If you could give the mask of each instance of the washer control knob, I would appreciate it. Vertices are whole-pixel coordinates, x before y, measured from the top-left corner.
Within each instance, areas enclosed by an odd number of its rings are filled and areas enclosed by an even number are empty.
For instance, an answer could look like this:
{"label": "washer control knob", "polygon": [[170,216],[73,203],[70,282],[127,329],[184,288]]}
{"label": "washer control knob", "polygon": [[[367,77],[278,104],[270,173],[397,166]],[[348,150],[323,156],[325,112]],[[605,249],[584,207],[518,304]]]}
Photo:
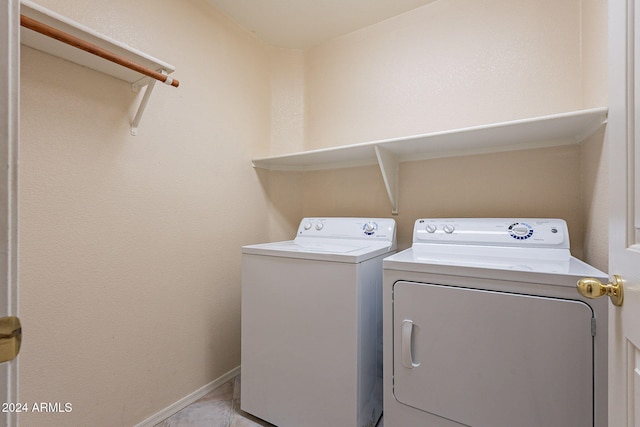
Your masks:
{"label": "washer control knob", "polygon": [[430,233],[435,233],[436,229],[437,231],[437,226],[433,224],[427,224],[426,229],[427,232]]}
{"label": "washer control knob", "polygon": [[303,227],[304,227],[304,230],[310,230],[312,227],[312,223],[310,222],[306,222],[308,223],[305,223]]}
{"label": "washer control knob", "polygon": [[363,230],[366,235],[373,235],[377,229],[378,227],[377,223],[373,222],[374,221],[369,221],[363,226]]}
{"label": "washer control knob", "polygon": [[455,226],[452,224],[445,224],[443,227],[444,232],[448,234],[452,234],[455,230]]}
{"label": "washer control knob", "polygon": [[322,222],[318,222],[317,224],[316,222],[315,229],[319,231],[323,229],[324,226]]}

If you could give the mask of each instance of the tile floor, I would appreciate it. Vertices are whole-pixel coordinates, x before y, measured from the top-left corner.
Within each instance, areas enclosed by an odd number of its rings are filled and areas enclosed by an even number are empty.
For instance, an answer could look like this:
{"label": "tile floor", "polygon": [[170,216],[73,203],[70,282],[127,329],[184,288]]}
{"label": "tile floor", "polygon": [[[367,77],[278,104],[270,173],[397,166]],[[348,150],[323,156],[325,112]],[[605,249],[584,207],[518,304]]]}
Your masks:
{"label": "tile floor", "polygon": [[[240,410],[240,376],[237,376],[200,399],[157,425],[154,427],[276,427],[253,416]],[[376,427],[384,427],[382,418]]]}

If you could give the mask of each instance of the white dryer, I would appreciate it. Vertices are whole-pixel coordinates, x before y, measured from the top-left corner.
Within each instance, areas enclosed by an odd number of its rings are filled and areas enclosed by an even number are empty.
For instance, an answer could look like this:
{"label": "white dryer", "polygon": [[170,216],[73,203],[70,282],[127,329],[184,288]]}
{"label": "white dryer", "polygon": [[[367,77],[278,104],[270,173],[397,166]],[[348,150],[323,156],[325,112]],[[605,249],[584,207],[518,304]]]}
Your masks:
{"label": "white dryer", "polygon": [[576,281],[587,276],[607,281],[607,275],[571,256],[566,221],[555,219],[420,219],[415,222],[412,247],[385,259],[383,292],[384,324],[384,427],[515,427],[606,427],[607,420],[607,301],[584,299],[576,289]]}
{"label": "white dryer", "polygon": [[355,427],[375,426],[382,412],[382,259],[396,249],[396,228],[394,220],[374,218],[306,218],[301,221],[294,240],[242,247],[242,335],[241,372],[241,409],[280,427],[324,427],[328,426]]}

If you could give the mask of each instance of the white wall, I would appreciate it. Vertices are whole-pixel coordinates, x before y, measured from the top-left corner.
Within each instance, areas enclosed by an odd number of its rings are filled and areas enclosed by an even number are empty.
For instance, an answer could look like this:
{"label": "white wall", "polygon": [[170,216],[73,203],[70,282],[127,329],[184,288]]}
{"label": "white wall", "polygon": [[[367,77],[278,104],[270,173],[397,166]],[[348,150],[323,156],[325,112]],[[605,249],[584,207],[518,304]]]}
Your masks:
{"label": "white wall", "polygon": [[311,49],[307,53],[306,133],[308,149],[418,134],[579,109],[582,105],[581,83],[580,0],[511,1],[507,0],[441,0]]}
{"label": "white wall", "polygon": [[176,66],[179,89],[157,84],[135,138],[129,135],[129,125],[139,101],[128,84],[28,48],[22,48],[20,199],[20,310],[25,330],[20,362],[20,400],[27,402],[72,402],[71,414],[22,414],[19,421],[23,426],[102,426],[133,425],[240,365],[240,246],[269,239],[258,219],[267,214],[268,203],[249,160],[254,153],[269,151],[271,93],[269,49],[214,10],[205,0],[137,0],[87,1],[39,0],[40,4]]}
{"label": "white wall", "polygon": [[[584,218],[585,230],[584,259],[598,268],[606,272],[608,268],[608,217],[610,208],[608,198],[608,161],[605,129],[582,143],[581,176],[583,202],[581,208]],[[582,0],[582,24],[583,104],[587,107],[608,105],[608,48],[608,13],[606,0]]]}
{"label": "white wall", "polygon": [[[467,0],[441,0],[305,51],[304,148],[311,149],[404,136],[602,106],[606,106],[606,66],[606,0],[549,0],[535,1],[489,0],[480,2]],[[400,167],[399,233],[400,247],[409,247],[413,221],[421,216],[532,216],[565,218],[569,224],[574,255],[596,261],[603,268],[601,259],[606,247],[606,236],[589,224],[589,211],[584,212],[585,203],[590,203],[593,186],[601,187],[602,175],[592,176],[592,186],[585,184],[582,163],[601,162],[595,154],[587,156],[580,146],[404,163]],[[306,173],[291,179],[303,180],[301,192],[279,202],[278,206],[296,205],[294,197],[303,197],[302,216],[335,215],[391,216],[381,176],[376,167]],[[288,152],[276,137],[273,152]],[[583,250],[585,238],[589,243],[589,251]],[[602,134],[593,140],[602,143]]]}
{"label": "white wall", "polygon": [[[249,163],[252,157],[408,135],[606,105],[605,47],[585,34],[606,34],[606,2],[602,0],[485,0],[443,0],[302,52],[269,48],[219,14],[204,0],[85,0],[39,0],[42,5],[175,65],[180,88],[156,87],[136,138],[129,135],[128,125],[139,99],[127,84],[27,48],[22,49],[22,129],[20,176],[20,244],[21,312],[25,333],[21,359],[21,400],[72,402],[72,414],[21,416],[22,426],[74,425],[110,426],[135,424],[239,365],[240,359],[240,248],[243,244],[289,238],[303,215],[390,216],[390,207],[377,166],[307,173],[254,171]],[[408,247],[414,219],[429,216],[548,216],[568,219],[574,254],[602,261],[607,239],[592,223],[603,211],[602,134],[585,145],[403,163],[400,168],[399,247]]]}

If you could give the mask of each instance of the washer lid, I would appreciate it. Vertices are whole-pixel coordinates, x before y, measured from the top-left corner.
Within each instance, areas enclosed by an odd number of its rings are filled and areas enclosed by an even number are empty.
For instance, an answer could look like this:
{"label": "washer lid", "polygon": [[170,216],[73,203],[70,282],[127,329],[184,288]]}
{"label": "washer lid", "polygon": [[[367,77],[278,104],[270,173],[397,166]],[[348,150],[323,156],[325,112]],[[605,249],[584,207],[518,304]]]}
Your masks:
{"label": "washer lid", "polygon": [[362,241],[331,239],[298,239],[294,240],[245,246],[242,248],[244,254],[251,254],[280,257],[305,259],[343,262],[354,263],[358,263],[374,257],[388,253],[393,250],[392,246],[390,242]]}
{"label": "washer lid", "polygon": [[337,217],[323,217],[321,218],[303,218],[300,223],[294,240],[253,245],[243,246],[243,253],[283,257],[356,263],[396,250],[396,227],[395,220],[387,218],[359,218]]}

